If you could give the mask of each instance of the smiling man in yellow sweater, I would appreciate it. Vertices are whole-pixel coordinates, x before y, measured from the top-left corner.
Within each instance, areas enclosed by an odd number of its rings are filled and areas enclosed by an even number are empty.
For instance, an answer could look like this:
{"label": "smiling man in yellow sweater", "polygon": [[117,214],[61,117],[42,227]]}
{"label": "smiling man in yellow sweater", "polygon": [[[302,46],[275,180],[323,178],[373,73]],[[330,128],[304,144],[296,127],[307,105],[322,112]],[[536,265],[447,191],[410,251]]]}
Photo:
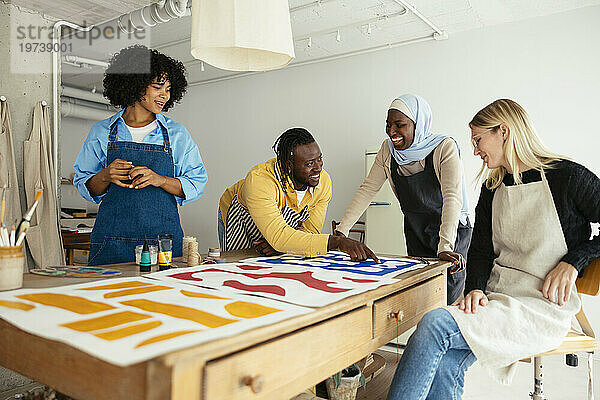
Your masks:
{"label": "smiling man in yellow sweater", "polygon": [[323,168],[322,152],[310,133],[305,128],[291,128],[282,134],[273,145],[277,157],[255,166],[250,171],[245,178],[226,190],[220,199],[218,220],[220,245],[225,250],[234,250],[254,247],[261,255],[274,255],[279,252],[311,257],[323,255],[329,250],[337,250],[345,252],[354,260],[377,259],[371,250],[360,242],[344,237],[321,234],[328,204],[332,195],[331,177]]}

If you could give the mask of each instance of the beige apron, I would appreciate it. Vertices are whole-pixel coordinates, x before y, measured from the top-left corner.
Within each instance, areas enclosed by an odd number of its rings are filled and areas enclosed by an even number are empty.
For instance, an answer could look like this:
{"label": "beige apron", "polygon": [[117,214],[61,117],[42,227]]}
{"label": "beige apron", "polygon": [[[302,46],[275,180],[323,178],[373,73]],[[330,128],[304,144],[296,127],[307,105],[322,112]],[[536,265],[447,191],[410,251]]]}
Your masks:
{"label": "beige apron", "polygon": [[36,210],[31,220],[31,224],[26,236],[27,243],[37,267],[43,267],[59,265],[65,265],[58,220],[56,185],[54,185],[54,170],[48,113],[48,109],[38,102],[34,108],[32,129],[29,139],[24,142],[24,175],[25,189],[28,207],[32,205],[35,199],[36,189],[43,188],[43,193]]}
{"label": "beige apron", "polygon": [[467,314],[455,307],[447,307],[456,321],[464,337],[480,364],[488,369],[494,378],[505,384],[511,383],[519,359],[550,350],[560,345],[571,326],[571,322],[581,305],[574,286],[569,301],[561,307],[544,298],[540,290],[547,274],[558,264],[568,250],[550,189],[543,173],[541,181],[511,186],[501,185],[495,192],[492,205],[492,239],[496,258],[485,290],[489,300],[488,306],[479,307],[475,314]]}
{"label": "beige apron", "polygon": [[[11,225],[19,222],[22,216],[16,166],[14,155],[14,148],[11,130],[11,122],[8,101],[0,101],[0,197],[2,194],[2,188],[6,188],[6,205],[4,219],[5,225],[10,229]],[[27,270],[26,264],[24,269]]]}

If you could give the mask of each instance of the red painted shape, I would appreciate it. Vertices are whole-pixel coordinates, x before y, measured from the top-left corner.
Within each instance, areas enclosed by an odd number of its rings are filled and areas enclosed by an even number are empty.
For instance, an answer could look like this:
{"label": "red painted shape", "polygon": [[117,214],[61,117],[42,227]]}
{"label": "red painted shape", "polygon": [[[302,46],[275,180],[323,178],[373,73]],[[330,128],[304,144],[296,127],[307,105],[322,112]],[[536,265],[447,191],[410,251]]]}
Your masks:
{"label": "red painted shape", "polygon": [[195,273],[199,271],[194,271],[192,272],[187,272],[179,273],[171,275],[168,275],[168,277],[172,277],[176,279],[186,280],[193,281],[203,281],[203,279],[202,278],[191,276]]}
{"label": "red painted shape", "polygon": [[222,272],[242,275],[253,279],[270,278],[268,277],[295,280],[311,288],[331,293],[339,293],[348,291],[352,289],[337,288],[331,287],[328,284],[336,283],[317,279],[312,276],[313,272],[309,271],[301,272],[273,272],[265,274],[259,274],[236,272],[223,270],[215,268],[210,268],[202,271],[203,272]]}
{"label": "red painted shape", "polygon": [[238,268],[245,270],[255,270],[266,269],[270,269],[271,267],[258,266],[248,265],[238,265]]}
{"label": "red painted shape", "polygon": [[342,277],[342,279],[345,279],[353,282],[360,283],[373,283],[377,282],[376,280],[364,279],[351,278],[347,277]]}
{"label": "red painted shape", "polygon": [[237,289],[253,292],[261,292],[279,295],[284,297],[286,293],[284,288],[274,285],[248,285],[238,281],[233,280],[223,281],[223,285]]}

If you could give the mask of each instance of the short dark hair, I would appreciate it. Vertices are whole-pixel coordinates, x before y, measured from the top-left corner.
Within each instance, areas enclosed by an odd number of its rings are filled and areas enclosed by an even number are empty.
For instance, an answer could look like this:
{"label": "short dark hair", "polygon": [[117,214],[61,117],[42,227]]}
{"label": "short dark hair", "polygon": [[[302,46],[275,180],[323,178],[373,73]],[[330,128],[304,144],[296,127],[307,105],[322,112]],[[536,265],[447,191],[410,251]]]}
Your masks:
{"label": "short dark hair", "polygon": [[154,50],[142,45],[135,45],[119,50],[111,59],[103,80],[104,95],[114,107],[125,108],[132,105],[141,100],[147,87],[156,79],[167,78],[171,84],[170,97],[162,109],[167,112],[175,103],[180,101],[187,88],[186,72],[183,63]]}
{"label": "short dark hair", "polygon": [[284,193],[286,190],[286,186],[287,178],[292,178],[288,165],[293,164],[294,156],[294,151],[297,146],[309,144],[315,142],[315,140],[311,134],[304,128],[295,127],[287,130],[277,138],[272,148],[276,154],[281,174],[280,179]]}

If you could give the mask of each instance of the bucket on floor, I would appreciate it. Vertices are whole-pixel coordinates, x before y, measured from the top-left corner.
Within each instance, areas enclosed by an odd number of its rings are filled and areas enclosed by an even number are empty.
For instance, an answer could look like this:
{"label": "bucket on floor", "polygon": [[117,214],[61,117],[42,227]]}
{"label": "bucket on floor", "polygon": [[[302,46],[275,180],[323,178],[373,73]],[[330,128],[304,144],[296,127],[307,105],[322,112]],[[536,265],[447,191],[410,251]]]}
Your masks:
{"label": "bucket on floor", "polygon": [[25,261],[23,250],[23,246],[0,247],[0,290],[7,290],[19,288],[22,286],[23,278],[23,272]]}

